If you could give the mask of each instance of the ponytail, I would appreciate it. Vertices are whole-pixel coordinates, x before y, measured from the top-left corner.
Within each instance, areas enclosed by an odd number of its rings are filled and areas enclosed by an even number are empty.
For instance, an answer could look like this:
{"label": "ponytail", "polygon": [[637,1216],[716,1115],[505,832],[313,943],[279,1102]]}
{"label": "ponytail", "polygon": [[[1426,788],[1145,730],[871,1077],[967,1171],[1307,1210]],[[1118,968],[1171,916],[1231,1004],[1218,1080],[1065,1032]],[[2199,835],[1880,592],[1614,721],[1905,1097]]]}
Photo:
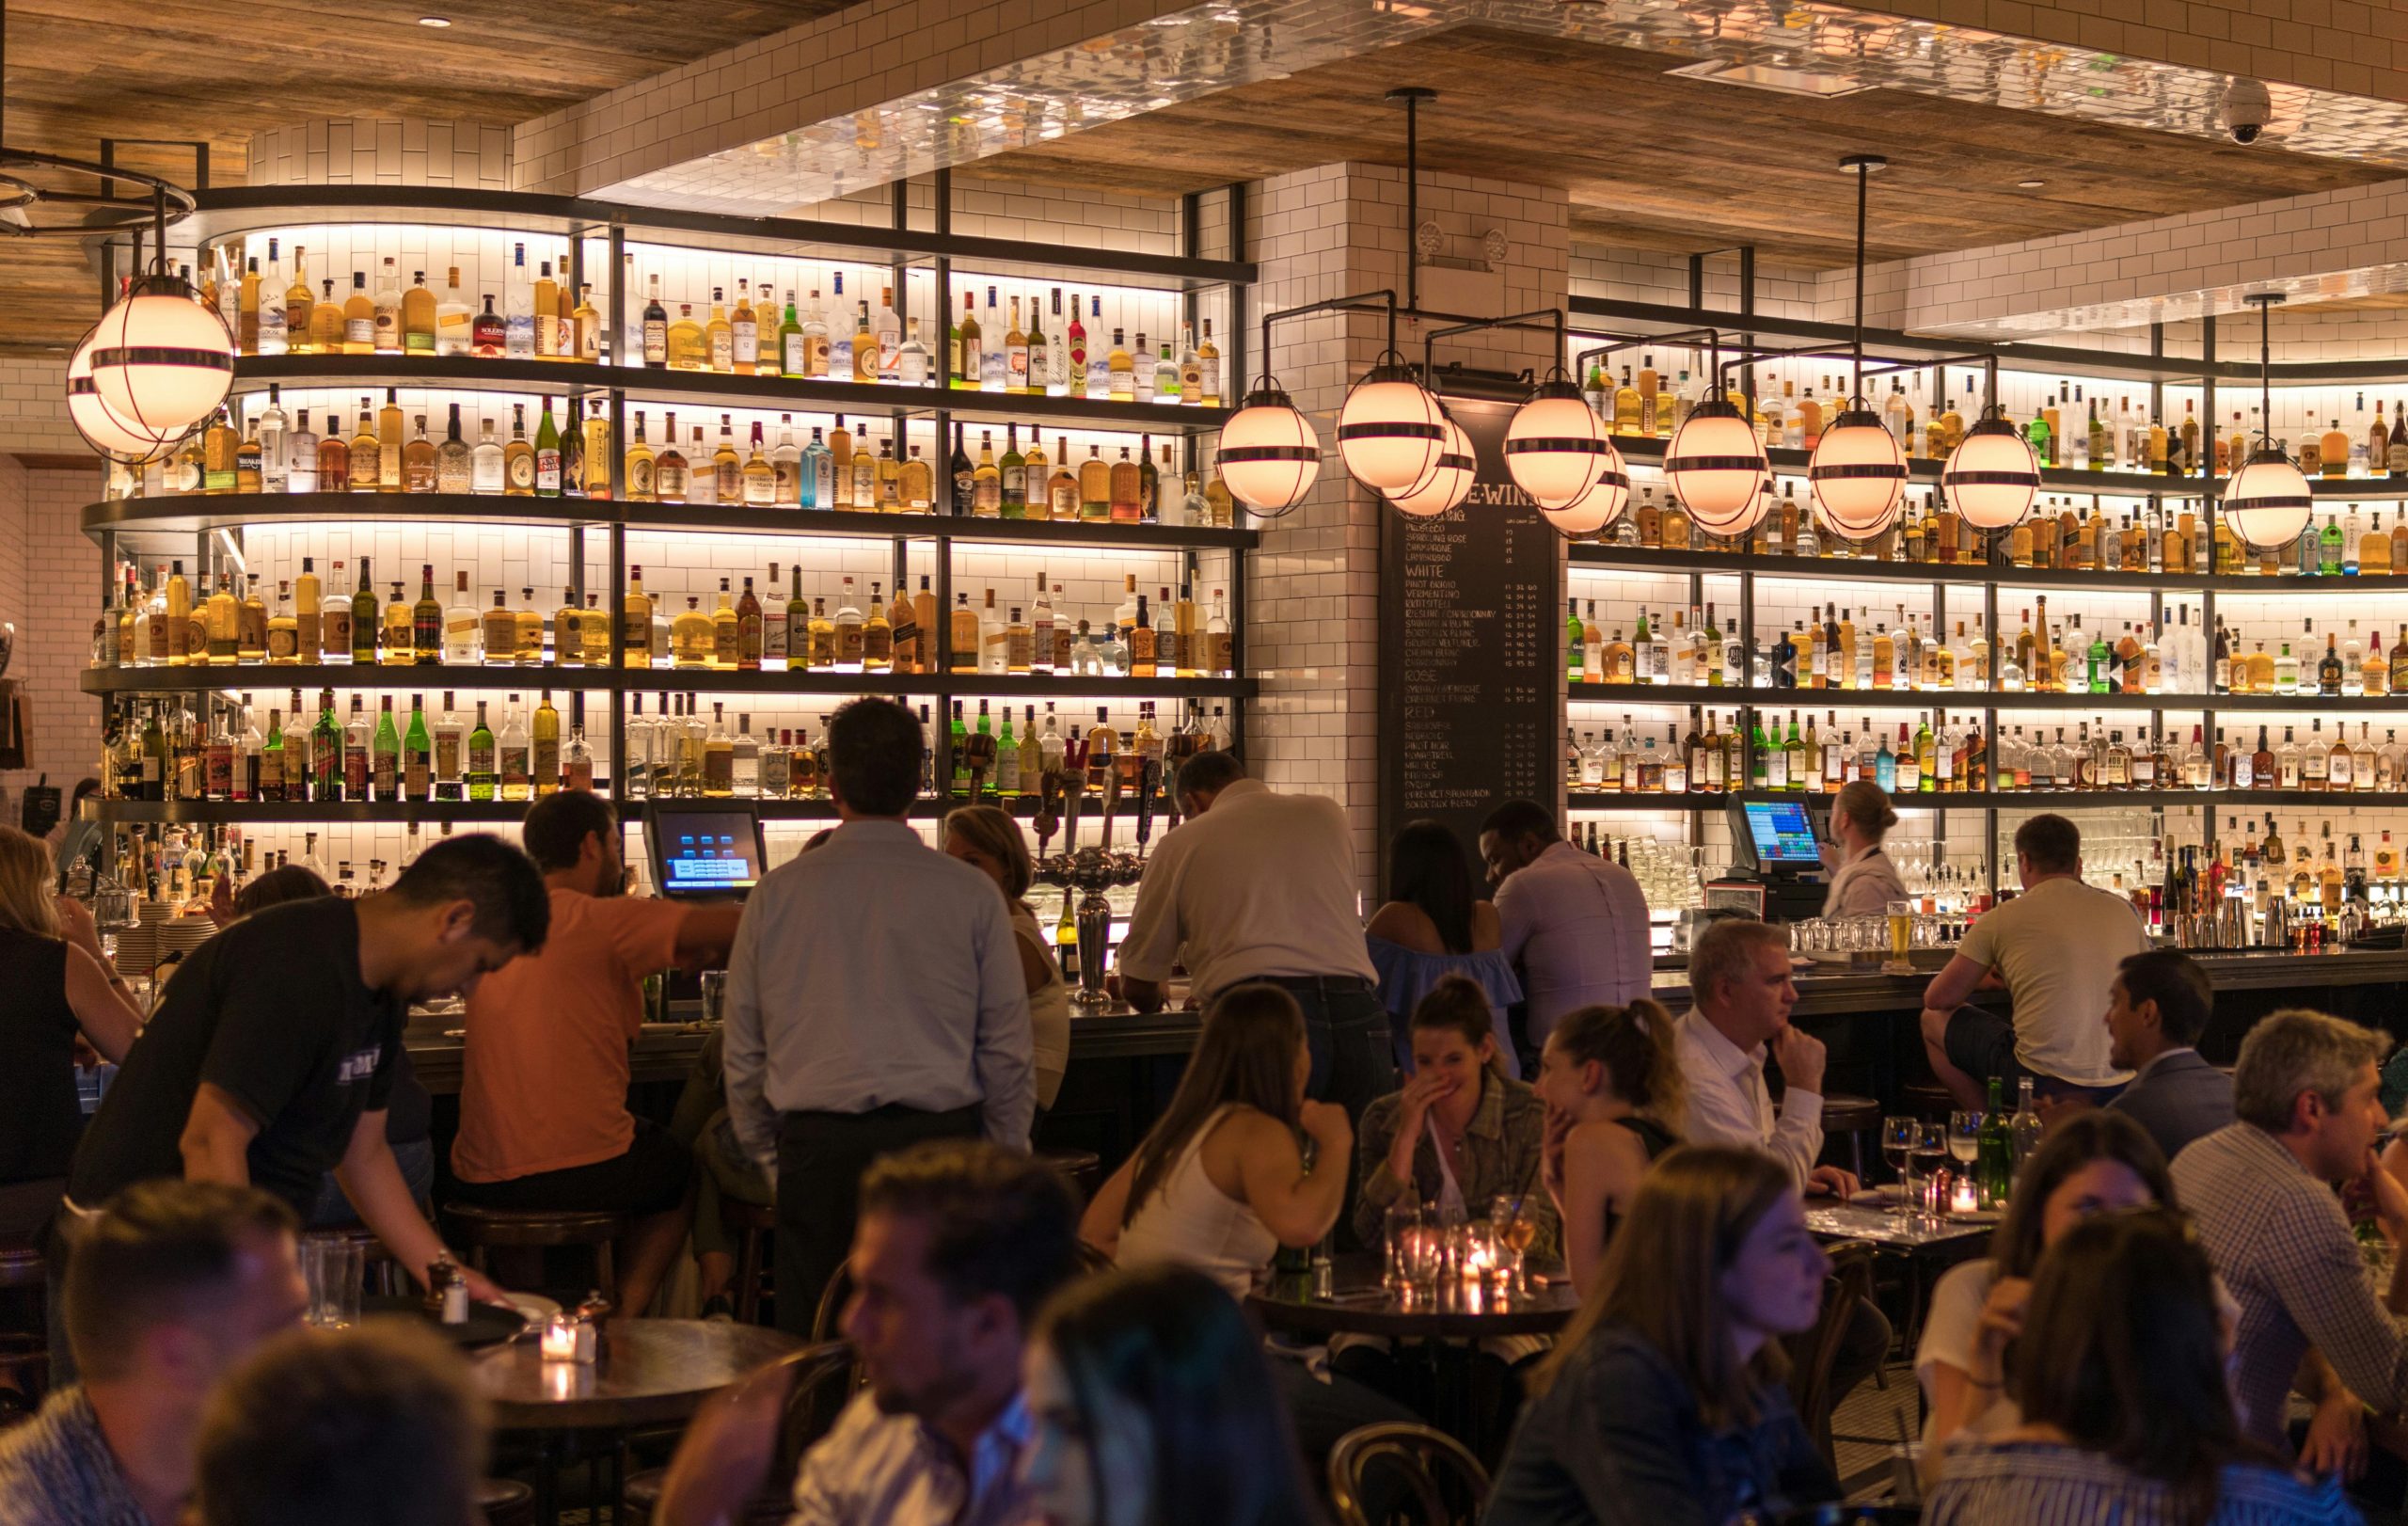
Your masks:
{"label": "ponytail", "polygon": [[1602,1063],[1615,1095],[1676,1137],[1684,1123],[1686,1088],[1675,1052],[1674,1020],[1665,1008],[1652,1000],[1641,999],[1624,1007],[1592,1005],[1560,1017],[1548,1041],[1575,1064]]}

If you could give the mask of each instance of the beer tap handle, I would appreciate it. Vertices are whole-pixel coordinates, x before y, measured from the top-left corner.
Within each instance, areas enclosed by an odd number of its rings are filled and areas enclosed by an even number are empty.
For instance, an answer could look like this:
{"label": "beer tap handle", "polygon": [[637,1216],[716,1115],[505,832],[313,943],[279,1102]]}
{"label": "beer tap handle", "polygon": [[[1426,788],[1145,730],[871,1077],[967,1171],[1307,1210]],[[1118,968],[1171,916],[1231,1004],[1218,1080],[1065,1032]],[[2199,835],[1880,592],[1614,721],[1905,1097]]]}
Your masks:
{"label": "beer tap handle", "polygon": [[1155,797],[1160,781],[1162,765],[1158,759],[1149,757],[1142,762],[1137,810],[1136,839],[1138,853],[1142,856],[1149,839],[1154,812]]}
{"label": "beer tap handle", "polygon": [[1048,855],[1050,841],[1059,827],[1061,778],[1057,771],[1047,771],[1040,773],[1038,784],[1038,804],[1033,826],[1038,840],[1038,856],[1040,860]]}
{"label": "beer tap handle", "polygon": [[1102,789],[1104,799],[1102,822],[1098,846],[1109,853],[1111,833],[1120,796],[1120,781],[1117,767],[1106,770]]}

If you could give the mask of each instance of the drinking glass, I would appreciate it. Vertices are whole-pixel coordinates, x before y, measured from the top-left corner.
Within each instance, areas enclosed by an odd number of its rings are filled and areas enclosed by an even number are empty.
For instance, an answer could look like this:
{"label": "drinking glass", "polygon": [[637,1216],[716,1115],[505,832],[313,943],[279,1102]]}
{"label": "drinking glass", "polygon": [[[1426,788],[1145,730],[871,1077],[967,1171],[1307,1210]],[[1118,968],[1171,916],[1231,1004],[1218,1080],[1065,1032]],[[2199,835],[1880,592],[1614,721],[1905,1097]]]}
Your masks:
{"label": "drinking glass", "polygon": [[361,1285],[364,1269],[364,1246],[347,1238],[307,1238],[300,1247],[302,1265],[309,1293],[309,1325],[337,1328],[356,1325],[359,1321]]}
{"label": "drinking glass", "polygon": [[1447,1230],[1436,1222],[1434,1215],[1420,1221],[1404,1232],[1404,1269],[1410,1293],[1416,1298],[1434,1298],[1446,1258]]}
{"label": "drinking glass", "polygon": [[1921,1125],[1913,1151],[1915,1156],[1921,1164],[1925,1183],[1924,1191],[1927,1194],[1942,1161],[1949,1157],[1950,1148],[1948,1141],[1949,1132],[1946,1126],[1937,1123]]}
{"label": "drinking glass", "polygon": [[1920,1130],[1920,1121],[1912,1116],[1885,1117],[1882,1123],[1881,1145],[1883,1156],[1898,1178],[1897,1200],[1892,1209],[1893,1216],[1902,1216],[1909,1211],[1908,1205],[1912,1196],[1912,1159]]}
{"label": "drinking glass", "polygon": [[1985,1121],[1985,1114],[1978,1110],[1958,1109],[1951,1112],[1948,1132],[1948,1153],[1960,1168],[1970,1168],[1977,1161],[1980,1131]]}
{"label": "drinking glass", "polygon": [[1384,1243],[1386,1251],[1383,1282],[1392,1292],[1401,1292],[1409,1287],[1412,1280],[1409,1274],[1410,1237],[1421,1225],[1420,1206],[1408,1199],[1392,1203],[1384,1215]]}
{"label": "drinking glass", "polygon": [[1490,1221],[1500,1256],[1506,1260],[1504,1269],[1509,1275],[1504,1286],[1515,1296],[1527,1292],[1525,1264],[1526,1250],[1535,1236],[1537,1224],[1525,1194],[1497,1196],[1491,1203]]}
{"label": "drinking glass", "polygon": [[1904,899],[1896,899],[1887,903],[1890,963],[1894,966],[1910,968],[1911,933],[1916,903]]}

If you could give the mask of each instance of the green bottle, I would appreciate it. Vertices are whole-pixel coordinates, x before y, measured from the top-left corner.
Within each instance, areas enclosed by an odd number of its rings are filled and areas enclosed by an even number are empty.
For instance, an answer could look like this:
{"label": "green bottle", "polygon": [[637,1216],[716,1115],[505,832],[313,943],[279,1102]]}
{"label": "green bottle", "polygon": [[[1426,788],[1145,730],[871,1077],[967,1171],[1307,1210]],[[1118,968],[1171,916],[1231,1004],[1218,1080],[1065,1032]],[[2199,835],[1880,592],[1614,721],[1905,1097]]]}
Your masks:
{"label": "green bottle", "polygon": [[311,760],[312,800],[334,803],[342,799],[342,771],[343,732],[335,715],[333,691],[324,689],[321,701],[322,712],[311,733]]}
{"label": "green bottle", "polygon": [[2104,693],[2110,691],[2110,675],[2115,661],[2113,650],[2104,640],[2104,624],[2095,635],[2087,652],[2088,688],[2092,693]]}
{"label": "green bottle", "polygon": [[1749,771],[1749,787],[1760,790],[1768,787],[1768,758],[1769,749],[1759,713],[1751,722],[1751,757]]}
{"label": "green bottle", "polygon": [[1919,723],[1913,743],[1919,766],[1917,790],[1921,794],[1937,792],[1936,767],[1925,766],[1924,760],[1929,759],[1936,763],[1936,739],[1929,723],[1929,717],[1925,714]]}
{"label": "green bottle", "polygon": [[270,724],[261,750],[263,754],[275,754],[273,758],[262,757],[261,772],[261,783],[260,797],[262,802],[279,802],[288,798],[299,798],[306,795],[306,789],[296,789],[286,774],[287,759],[280,712],[272,707],[270,711]]}
{"label": "green bottle", "polygon": [[377,662],[380,622],[371,572],[370,558],[360,557],[357,580],[352,598],[352,660],[355,663],[371,664]]}
{"label": "green bottle", "polygon": [[[981,755],[991,758],[995,755],[995,744],[992,725],[988,701],[982,698],[980,710],[977,717],[975,730],[983,744],[978,751]],[[986,788],[991,791],[994,787],[994,781],[991,777],[987,781]]]}
{"label": "green bottle", "polygon": [[388,801],[399,799],[401,740],[392,714],[391,695],[380,696],[381,701],[379,720],[372,743],[371,755],[372,775],[378,799]]}
{"label": "green bottle", "polygon": [[467,767],[468,799],[473,802],[491,802],[497,798],[498,781],[495,736],[488,724],[487,702],[480,700],[478,704],[476,724],[469,737],[467,747]]}
{"label": "green bottle", "polygon": [[2344,537],[2337,516],[2328,516],[2327,522],[2319,536],[2320,554],[2319,571],[2321,576],[2336,576],[2343,574],[2345,550]]}
{"label": "green bottle", "polygon": [[2008,1200],[2014,1174],[2014,1147],[2002,1077],[1992,1076],[1988,1081],[1988,1107],[1977,1136],[1976,1176],[1981,1204],[1985,1209],[2004,1207]]}
{"label": "green bottle", "polygon": [[548,394],[542,397],[542,409],[535,439],[536,460],[536,496],[560,497],[562,491],[561,437],[553,418]]}
{"label": "green bottle", "polygon": [[807,374],[807,361],[793,293],[790,289],[786,294],[783,321],[778,330],[777,341],[782,372],[786,377],[800,378]]}
{"label": "green bottle", "polygon": [[423,802],[432,798],[431,775],[432,762],[431,739],[424,722],[422,696],[413,694],[409,724],[402,741],[404,793],[408,798]]}
{"label": "green bottle", "polygon": [[1007,425],[1006,450],[999,459],[999,517],[1006,519],[1026,519],[1027,493],[1025,456],[1017,449],[1016,425]]}
{"label": "green bottle", "polygon": [[963,702],[957,699],[953,704],[949,733],[953,775],[952,797],[958,800],[967,800],[970,780],[966,728],[963,719]]}
{"label": "green bottle", "polygon": [[1584,681],[1585,629],[1577,612],[1578,600],[1575,598],[1568,600],[1568,615],[1566,628],[1566,668],[1568,680],[1576,684]]}

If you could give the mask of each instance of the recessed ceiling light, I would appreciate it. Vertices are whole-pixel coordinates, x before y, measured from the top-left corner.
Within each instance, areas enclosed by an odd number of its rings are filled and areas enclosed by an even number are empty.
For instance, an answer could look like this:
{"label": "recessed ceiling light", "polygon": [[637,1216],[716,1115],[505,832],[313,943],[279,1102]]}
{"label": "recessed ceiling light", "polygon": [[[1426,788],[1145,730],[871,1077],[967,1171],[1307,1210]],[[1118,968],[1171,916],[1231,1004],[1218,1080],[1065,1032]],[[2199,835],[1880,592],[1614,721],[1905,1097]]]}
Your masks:
{"label": "recessed ceiling light", "polygon": [[430,15],[419,17],[419,25],[436,28],[449,28],[452,24],[450,18],[440,16]]}
{"label": "recessed ceiling light", "polygon": [[1852,78],[1776,65],[1749,65],[1718,57],[1666,71],[1669,74],[1798,96],[1830,99],[1859,93],[1873,87]]}
{"label": "recessed ceiling light", "polygon": [[2019,188],[2028,190],[2036,190],[2041,188],[2046,184],[2046,181],[2036,179],[2027,179],[2017,183]]}

